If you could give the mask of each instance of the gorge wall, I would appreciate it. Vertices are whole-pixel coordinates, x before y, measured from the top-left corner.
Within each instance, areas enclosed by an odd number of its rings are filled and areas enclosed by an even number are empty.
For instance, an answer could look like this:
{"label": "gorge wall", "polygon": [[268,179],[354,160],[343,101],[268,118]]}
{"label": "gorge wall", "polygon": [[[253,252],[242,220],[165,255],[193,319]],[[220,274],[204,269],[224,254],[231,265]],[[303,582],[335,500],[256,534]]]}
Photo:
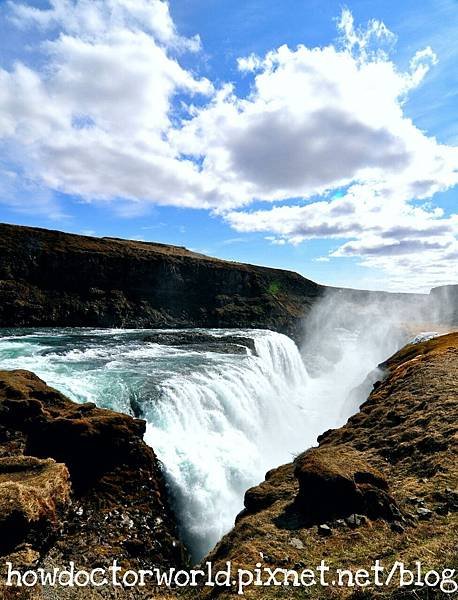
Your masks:
{"label": "gorge wall", "polygon": [[[428,296],[338,289],[320,285],[293,272],[221,260],[202,255],[177,246],[107,238],[94,238],[35,228],[0,224],[0,327],[59,326],[176,328],[180,327],[267,328],[300,339],[302,319],[325,293],[353,299],[360,307],[373,300],[390,302],[395,298],[414,310],[413,299],[425,304]],[[437,293],[434,302],[441,302],[446,296]]]}
{"label": "gorge wall", "polygon": [[23,571],[40,567],[50,570],[75,563],[77,569],[108,567],[116,559],[127,569],[149,568],[153,564],[162,567],[180,567],[187,563],[186,553],[178,538],[175,518],[171,510],[162,470],[154,452],[142,440],[145,428],[145,422],[108,410],[100,409],[89,403],[80,406],[48,386],[30,371],[0,371],[0,595],[1,599],[28,600],[61,599],[143,598],[142,591],[124,593],[111,589],[100,594],[93,590],[81,589],[50,588],[45,592],[38,586],[31,588],[6,586],[6,561]]}
{"label": "gorge wall", "polygon": [[0,326],[89,326],[114,327],[259,327],[292,333],[299,318],[324,291],[323,287],[295,273],[218,260],[174,246],[105,238],[99,239],[34,228],[0,225]]}

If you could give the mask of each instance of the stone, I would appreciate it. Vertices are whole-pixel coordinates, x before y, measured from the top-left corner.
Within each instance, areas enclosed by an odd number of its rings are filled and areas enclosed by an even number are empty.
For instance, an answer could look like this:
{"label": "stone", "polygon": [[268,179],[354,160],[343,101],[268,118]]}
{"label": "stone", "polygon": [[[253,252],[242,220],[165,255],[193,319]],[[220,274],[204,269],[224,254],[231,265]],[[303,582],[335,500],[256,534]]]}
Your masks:
{"label": "stone", "polygon": [[344,527],[346,524],[344,519],[337,519],[335,522],[337,526],[342,527]]}
{"label": "stone", "polygon": [[136,468],[148,468],[151,464],[151,454],[145,449],[142,453],[132,454],[132,442],[141,440],[145,430],[145,422],[108,410],[97,408],[93,403],[77,404],[70,401],[57,391],[49,387],[34,374],[26,371],[0,372],[0,422],[6,427],[21,430],[26,437],[25,454],[42,458],[50,457],[67,466],[74,486],[78,488],[90,486],[92,482],[121,463],[134,459]]}
{"label": "stone", "polygon": [[362,523],[362,521],[360,515],[354,514],[351,515],[345,519],[346,524],[350,527],[354,528],[359,527]]}
{"label": "stone", "polygon": [[332,535],[332,529],[326,524],[320,524],[318,527],[318,532],[321,536],[326,537],[328,537]]}
{"label": "stone", "polygon": [[245,494],[244,501],[245,508],[237,517],[238,520],[244,516],[255,513],[270,506],[276,502],[288,496],[288,489],[282,483],[285,476],[289,471],[288,467],[283,466],[270,470],[266,475],[266,480],[258,485],[248,489]]}
{"label": "stone", "polygon": [[381,518],[393,520],[393,506],[396,510],[396,515],[400,514],[393,499],[388,492],[388,483],[383,474],[368,463],[363,454],[353,449],[342,447],[337,449],[325,447],[313,448],[296,458],[294,474],[299,483],[299,490],[296,500],[296,505],[311,522],[321,522],[346,517],[355,514],[367,516],[372,519]]}
{"label": "stone", "polygon": [[232,335],[218,335],[206,333],[198,331],[179,331],[177,332],[157,332],[151,333],[144,337],[145,342],[178,347],[185,347],[191,350],[222,353],[229,354],[247,354],[248,350],[251,354],[257,355],[256,347],[254,339],[249,337]]}
{"label": "stone", "polygon": [[303,543],[299,538],[295,537],[290,540],[290,545],[295,548],[298,549],[304,549],[304,547],[305,547]]}
{"label": "stone", "polygon": [[448,515],[449,513],[449,509],[447,505],[441,505],[437,507],[435,512],[439,515],[444,516]]}
{"label": "stone", "polygon": [[419,507],[416,511],[417,515],[420,520],[429,520],[433,516],[433,512],[429,509],[423,507]]}

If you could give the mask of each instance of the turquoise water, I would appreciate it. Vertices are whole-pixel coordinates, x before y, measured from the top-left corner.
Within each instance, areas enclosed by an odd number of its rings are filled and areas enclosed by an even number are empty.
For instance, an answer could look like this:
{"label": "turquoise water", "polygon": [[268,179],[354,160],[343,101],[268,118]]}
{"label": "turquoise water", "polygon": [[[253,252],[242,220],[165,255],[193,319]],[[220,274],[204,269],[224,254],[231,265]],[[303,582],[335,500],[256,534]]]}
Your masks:
{"label": "turquoise water", "polygon": [[306,325],[307,335],[301,354],[293,341],[284,335],[265,330],[196,330],[219,338],[236,335],[253,338],[256,352],[245,349],[243,354],[229,354],[207,351],[204,347],[175,347],[144,341],[150,330],[51,329],[27,330],[0,330],[0,369],[29,369],[77,402],[93,402],[98,405],[143,418],[147,422],[145,438],[162,462],[183,537],[197,561],[232,527],[236,515],[243,507],[243,496],[247,489],[263,480],[267,470],[290,461],[298,453],[315,444],[317,436],[325,430],[342,425],[365,399],[378,375],[374,368],[407,341],[397,318],[387,319],[385,310],[375,319],[371,310],[363,320],[359,312],[340,311],[332,304],[323,303],[310,315]]}
{"label": "turquoise water", "polygon": [[307,438],[302,427],[314,419],[308,407],[306,390],[309,378],[297,348],[290,338],[273,332],[257,330],[243,331],[205,330],[218,337],[237,334],[253,338],[256,346],[256,356],[247,349],[245,354],[226,354],[157,344],[143,341],[149,330],[45,329],[0,330],[0,369],[29,369],[77,402],[88,402],[147,419],[146,442],[152,446],[163,463],[184,537],[197,559],[211,548],[232,525],[235,516],[243,506],[243,496],[246,489],[262,480],[267,469],[290,460],[294,453],[303,449]]}

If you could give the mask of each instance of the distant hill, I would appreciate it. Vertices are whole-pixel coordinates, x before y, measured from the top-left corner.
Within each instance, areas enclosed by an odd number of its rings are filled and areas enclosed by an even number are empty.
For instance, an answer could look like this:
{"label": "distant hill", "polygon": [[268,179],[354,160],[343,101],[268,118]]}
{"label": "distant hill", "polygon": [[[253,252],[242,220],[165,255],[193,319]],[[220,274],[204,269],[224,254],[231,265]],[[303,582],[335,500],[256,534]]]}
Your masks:
{"label": "distant hill", "polygon": [[293,272],[221,260],[193,252],[181,247],[155,243],[106,238],[96,238],[37,228],[0,224],[0,327],[53,326],[129,327],[175,328],[184,327],[268,328],[296,337],[302,319],[325,293],[336,293],[362,304],[373,298],[388,299],[395,297],[407,300],[415,296],[330,288],[320,285]]}

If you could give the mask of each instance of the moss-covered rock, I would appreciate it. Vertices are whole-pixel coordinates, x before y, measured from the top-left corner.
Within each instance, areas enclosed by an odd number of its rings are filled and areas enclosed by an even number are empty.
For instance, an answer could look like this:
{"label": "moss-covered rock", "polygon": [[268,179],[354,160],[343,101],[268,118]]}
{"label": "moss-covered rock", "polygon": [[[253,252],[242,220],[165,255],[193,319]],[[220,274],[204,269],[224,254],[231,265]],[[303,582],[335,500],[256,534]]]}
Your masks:
{"label": "moss-covered rock", "polygon": [[61,518],[69,503],[70,495],[69,473],[65,465],[56,463],[53,459],[42,459],[26,456],[14,456],[0,459],[0,552],[12,551],[21,542],[31,541],[40,548],[45,547],[51,541],[50,536],[57,533],[61,525]]}
{"label": "moss-covered rock", "polygon": [[[152,449],[143,442],[144,422],[115,412],[98,408],[91,404],[78,405],[48,386],[34,374],[26,371],[0,371],[0,597],[43,599],[40,590],[31,590],[29,595],[22,590],[1,589],[2,567],[10,560],[16,568],[27,569],[38,564],[50,569],[67,566],[72,560],[78,568],[108,567],[116,559],[124,569],[182,566],[186,563],[186,553],[178,538],[175,518],[170,505],[161,467]],[[101,597],[89,590],[73,591],[68,598]],[[116,597],[111,588],[103,591],[104,597]],[[55,598],[65,598],[65,590],[57,590]],[[118,594],[119,598],[136,598],[136,592],[126,596]],[[143,597],[140,589],[137,597]]]}
{"label": "moss-covered rock", "polygon": [[296,499],[296,505],[312,523],[320,523],[332,519],[346,517],[356,513],[366,515],[374,519],[378,518],[393,519],[399,512],[392,497],[388,493],[389,486],[386,477],[366,460],[363,454],[350,448],[341,448],[324,447],[311,449],[295,459],[294,475],[298,479],[299,489]]}

